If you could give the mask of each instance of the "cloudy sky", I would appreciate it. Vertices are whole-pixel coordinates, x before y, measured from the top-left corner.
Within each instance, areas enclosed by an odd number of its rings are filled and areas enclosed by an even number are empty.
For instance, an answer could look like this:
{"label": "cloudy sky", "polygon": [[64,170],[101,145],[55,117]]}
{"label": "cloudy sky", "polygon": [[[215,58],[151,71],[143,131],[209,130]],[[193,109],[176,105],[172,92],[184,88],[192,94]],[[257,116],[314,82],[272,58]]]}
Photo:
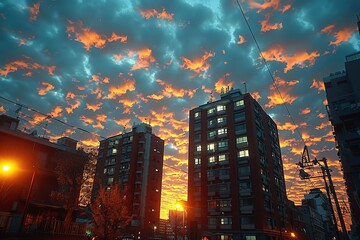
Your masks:
{"label": "cloudy sky", "polygon": [[[174,208],[176,199],[186,199],[187,183],[187,159],[188,115],[189,110],[207,102],[211,92],[216,100],[220,98],[221,89],[228,87],[239,88],[244,92],[246,88],[278,125],[289,198],[297,203],[310,188],[324,186],[321,181],[304,181],[299,178],[296,163],[300,161],[304,143],[308,146],[312,157],[327,157],[334,172],[334,178],[340,199],[346,199],[331,126],[326,113],[326,97],[322,79],[330,73],[344,69],[345,56],[360,50],[360,43],[356,15],[360,13],[360,0],[333,1],[319,0],[179,0],[175,1],[105,0],[60,0],[18,1],[6,0],[0,2],[0,112],[14,116],[19,103],[32,109],[23,107],[18,114],[23,121],[22,129],[36,129],[40,135],[54,140],[62,136],[68,136],[81,141],[84,146],[97,146],[101,136],[108,137],[131,129],[132,125],[141,122],[151,123],[155,134],[166,140],[165,150],[161,217],[166,218],[168,210]],[[270,69],[269,73],[239,7],[243,10],[260,49]],[[290,113],[290,117],[284,106],[284,100]],[[275,87],[271,75],[273,76],[279,91]],[[47,119],[42,113],[52,116]]]}

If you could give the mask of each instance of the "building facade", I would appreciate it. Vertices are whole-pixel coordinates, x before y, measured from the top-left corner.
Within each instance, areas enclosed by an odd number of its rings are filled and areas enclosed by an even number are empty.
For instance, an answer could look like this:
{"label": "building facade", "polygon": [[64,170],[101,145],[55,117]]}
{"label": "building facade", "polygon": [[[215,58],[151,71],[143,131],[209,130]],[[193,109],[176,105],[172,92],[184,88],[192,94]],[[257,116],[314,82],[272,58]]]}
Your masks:
{"label": "building facade", "polygon": [[209,239],[268,239],[285,238],[290,234],[287,230],[287,219],[285,207],[287,202],[282,161],[280,150],[277,127],[274,121],[268,116],[257,102],[248,94],[243,94],[238,90],[229,89],[221,95],[221,100],[211,101],[190,111],[189,134],[188,173],[188,204],[187,208],[189,227],[189,239],[198,239],[205,236]]}
{"label": "building facade", "polygon": [[[11,168],[8,173],[0,172],[0,234],[13,234],[31,228],[36,232],[50,233],[50,227],[53,234],[57,228],[55,224],[60,225],[60,221],[64,221],[66,210],[64,207],[68,202],[51,197],[52,193],[56,192],[60,192],[63,187],[59,185],[57,167],[60,163],[64,161],[63,157],[65,156],[75,162],[74,167],[76,167],[81,176],[84,166],[86,160],[82,151],[76,149],[77,141],[67,137],[60,138],[56,143],[37,135],[34,131],[30,134],[23,132],[18,129],[19,119],[4,115],[0,115],[0,164],[4,166],[8,164]],[[79,197],[79,191],[67,200],[70,202],[76,202]],[[63,235],[66,230],[62,229]]]}
{"label": "building facade", "polygon": [[100,142],[99,152],[94,183],[94,189],[95,195],[100,184],[111,186],[115,182],[119,183],[128,190],[127,198],[129,202],[128,210],[131,214],[132,218],[131,225],[127,231],[143,239],[154,235],[154,229],[159,226],[160,212],[162,175],[164,149],[164,141],[152,133],[152,129],[150,125],[142,123],[133,127],[133,131],[110,137]]}
{"label": "building facade", "polygon": [[356,236],[360,236],[360,51],[359,52],[346,56],[345,71],[333,73],[329,76],[324,78],[328,107],[327,105],[329,119],[333,125],[334,133],[344,177],[346,189],[349,201],[352,219],[352,231]]}

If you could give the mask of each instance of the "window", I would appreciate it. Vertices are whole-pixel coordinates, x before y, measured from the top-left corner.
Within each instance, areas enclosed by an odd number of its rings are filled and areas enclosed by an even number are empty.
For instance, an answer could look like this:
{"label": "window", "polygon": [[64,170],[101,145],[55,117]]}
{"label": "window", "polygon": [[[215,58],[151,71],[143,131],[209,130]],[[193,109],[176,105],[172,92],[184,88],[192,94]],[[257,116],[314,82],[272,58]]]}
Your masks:
{"label": "window", "polygon": [[112,178],[114,177],[109,177],[107,180],[107,184],[112,184],[114,179]]}
{"label": "window", "polygon": [[235,102],[235,106],[238,107],[245,105],[244,104],[244,100],[239,100]]}
{"label": "window", "polygon": [[247,136],[241,136],[236,138],[236,143],[238,144],[247,143]]}
{"label": "window", "polygon": [[218,156],[218,160],[219,162],[228,160],[228,156],[224,154],[222,154]]}
{"label": "window", "polygon": [[245,236],[245,240],[256,240],[256,236]]}
{"label": "window", "polygon": [[232,207],[231,200],[220,200],[220,207],[231,207],[231,205]]}
{"label": "window", "polygon": [[216,126],[215,125],[215,120],[214,119],[210,119],[209,121],[208,119],[208,127]]}
{"label": "window", "polygon": [[218,142],[218,148],[227,148],[228,146],[228,141],[222,141]]}
{"label": "window", "polygon": [[218,113],[219,111],[223,111],[226,110],[226,106],[224,105],[219,105],[218,107],[217,105],[217,109]]}
{"label": "window", "polygon": [[197,152],[201,152],[201,145],[196,145],[196,150]]}
{"label": "window", "polygon": [[236,114],[235,112],[234,119],[236,121],[244,121],[245,119],[245,112],[237,112]]}
{"label": "window", "polygon": [[242,166],[238,168],[238,173],[240,177],[244,176],[248,176],[250,173],[250,166],[248,165],[244,165],[246,166]]}
{"label": "window", "polygon": [[232,224],[232,218],[230,217],[221,217],[221,225],[227,225]]}
{"label": "window", "polygon": [[210,164],[211,163],[213,163],[217,160],[215,160],[215,156],[210,156],[208,160]]}
{"label": "window", "polygon": [[227,128],[221,128],[217,130],[218,135],[223,135],[227,134]]}
{"label": "window", "polygon": [[213,143],[211,143],[207,145],[207,150],[210,151],[215,151],[215,144]]}
{"label": "window", "polygon": [[214,138],[216,135],[216,131],[209,131],[208,134],[208,138]]}
{"label": "window", "polygon": [[249,155],[249,154],[248,150],[240,150],[238,153],[238,157],[240,158],[244,157],[248,157]]}
{"label": "window", "polygon": [[112,159],[106,159],[105,162],[105,166],[112,165],[114,165],[116,162],[115,158],[110,158]]}
{"label": "window", "polygon": [[235,133],[237,134],[246,132],[246,125],[245,124],[241,124],[239,125],[235,125]]}
{"label": "window", "polygon": [[106,167],[108,168],[104,168],[104,174],[113,175],[114,173],[114,169],[116,168],[112,167]]}
{"label": "window", "polygon": [[208,220],[208,224],[211,225],[216,225],[216,221],[217,222],[215,217],[210,217]]}
{"label": "window", "polygon": [[218,125],[219,124],[227,122],[226,121],[226,117],[218,117],[217,120]]}
{"label": "window", "polygon": [[117,149],[115,148],[114,147],[111,151],[112,154],[116,154],[117,153]]}
{"label": "window", "polygon": [[194,116],[195,118],[199,118],[201,116],[200,112],[195,112]]}
{"label": "window", "polygon": [[197,157],[194,159],[195,165],[200,165],[201,163],[201,158]]}
{"label": "window", "polygon": [[214,114],[215,112],[215,108],[212,108],[208,109],[207,114],[208,112],[208,115]]}
{"label": "window", "polygon": [[251,188],[251,182],[249,181],[240,181],[239,184],[239,189],[242,190],[250,190]]}

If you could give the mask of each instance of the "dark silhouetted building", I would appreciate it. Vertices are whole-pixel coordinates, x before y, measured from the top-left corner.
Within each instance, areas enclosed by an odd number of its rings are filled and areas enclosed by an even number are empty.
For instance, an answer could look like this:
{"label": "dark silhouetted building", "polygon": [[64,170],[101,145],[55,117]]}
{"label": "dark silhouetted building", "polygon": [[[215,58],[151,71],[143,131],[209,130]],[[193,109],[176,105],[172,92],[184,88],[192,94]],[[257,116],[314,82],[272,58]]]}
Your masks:
{"label": "dark silhouetted building", "polygon": [[[60,139],[55,143],[51,142],[47,139],[37,136],[35,130],[30,134],[18,130],[19,119],[4,115],[0,115],[0,165],[8,165],[12,167],[7,173],[0,171],[0,233],[18,233],[22,228],[27,229],[30,227],[38,232],[53,232],[57,230],[55,224],[61,224],[55,221],[63,221],[65,216],[65,202],[51,197],[52,192],[59,192],[63,186],[59,186],[58,181],[58,173],[56,169],[59,163],[63,160],[60,156],[66,156],[79,163],[74,165],[80,169],[77,169],[81,174],[84,168],[85,160],[83,152],[76,149],[77,141],[66,137]],[[69,201],[76,201],[80,195],[75,195]],[[66,233],[64,229],[62,233]]]}
{"label": "dark silhouetted building", "polygon": [[142,239],[154,236],[154,227],[159,227],[161,197],[162,175],[164,148],[164,141],[152,133],[152,129],[150,125],[143,123],[133,127],[133,131],[110,137],[100,142],[99,152],[94,183],[94,190],[95,196],[100,184],[111,186],[116,181],[128,190],[127,198],[130,204],[128,210],[132,216],[131,224],[129,231]]}
{"label": "dark silhouetted building", "polygon": [[272,239],[281,237],[285,239],[289,238],[288,223],[285,209],[287,201],[282,160],[281,155],[277,127],[275,123],[252,97],[249,93],[243,94],[238,90],[229,89],[222,93],[220,100],[209,102],[190,111],[188,167],[188,205],[189,239],[196,239],[200,236],[210,239]]}
{"label": "dark silhouetted building", "polygon": [[334,129],[334,133],[344,177],[346,189],[348,195],[352,219],[352,231],[356,236],[360,236],[360,51],[359,52],[346,56],[345,71],[333,73],[329,76],[324,78],[324,82],[325,86],[328,103],[328,116]]}

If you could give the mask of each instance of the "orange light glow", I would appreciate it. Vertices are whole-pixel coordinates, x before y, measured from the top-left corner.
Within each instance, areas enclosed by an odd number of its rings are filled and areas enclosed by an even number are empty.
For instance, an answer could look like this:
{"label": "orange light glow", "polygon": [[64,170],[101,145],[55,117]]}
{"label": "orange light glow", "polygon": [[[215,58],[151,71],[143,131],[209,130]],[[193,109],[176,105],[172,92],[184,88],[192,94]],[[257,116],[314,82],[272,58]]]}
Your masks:
{"label": "orange light glow", "polygon": [[45,82],[41,82],[41,84],[43,87],[38,89],[38,94],[41,96],[46,95],[47,92],[53,90],[55,88],[52,84]]}
{"label": "orange light glow", "polygon": [[110,86],[109,89],[109,94],[105,97],[103,98],[108,99],[117,99],[115,98],[123,95],[127,92],[130,91],[135,91],[136,87],[135,86],[135,80],[128,79],[124,79],[121,85],[115,86]]}
{"label": "orange light glow", "polygon": [[350,28],[345,28],[337,32],[335,32],[334,37],[335,37],[335,41],[330,42],[329,45],[333,45],[337,46],[341,44],[342,42],[346,42],[351,38],[352,34],[356,29],[356,27],[348,27]]}
{"label": "orange light glow", "polygon": [[232,88],[232,87],[234,83],[232,82],[224,82],[226,81],[226,77],[229,75],[227,73],[226,76],[221,78],[216,82],[215,83],[215,90],[216,92],[221,93],[223,90],[227,88],[227,87]]}
{"label": "orange light glow", "polygon": [[[4,76],[6,77],[9,73],[18,71],[18,69],[33,70],[40,69],[48,72],[49,75],[53,75],[55,68],[55,66],[44,66],[32,61],[33,60],[28,57],[26,57],[25,60],[16,60],[6,64],[4,68],[5,69],[0,69],[0,76]],[[28,73],[24,75],[26,76],[31,76],[31,72],[27,72]]]}
{"label": "orange light glow", "polygon": [[137,60],[135,64],[131,67],[131,71],[137,70],[140,69],[145,69],[147,70],[151,63],[155,62],[155,58],[152,55],[152,50],[148,48],[145,48],[138,51],[129,51],[129,57],[131,57],[135,55],[137,55]]}
{"label": "orange light glow", "polygon": [[210,58],[215,56],[215,53],[211,52],[205,52],[203,56],[193,58],[195,59],[193,60],[191,60],[187,58],[183,57],[182,58],[183,64],[182,62],[181,66],[183,69],[187,69],[193,71],[198,74],[200,74],[203,72],[204,72],[209,69],[210,65],[210,64],[206,62],[210,59]]}
{"label": "orange light glow", "polygon": [[271,14],[266,14],[264,20],[260,21],[261,26],[261,30],[262,32],[266,32],[272,30],[282,29],[283,27],[282,23],[269,23],[270,15]]}
{"label": "orange light glow", "polygon": [[172,21],[173,19],[173,13],[169,13],[163,8],[161,12],[159,12],[155,9],[153,9],[139,10],[140,14],[146,19],[150,19],[151,17],[155,17],[159,19],[163,19],[165,20]]}
{"label": "orange light glow", "polygon": [[236,43],[240,45],[246,42],[246,41],[245,37],[244,37],[240,35],[237,37],[239,37],[239,41]]}
{"label": "orange light glow", "polygon": [[248,0],[248,3],[251,8],[255,8],[258,9],[258,13],[269,8],[271,8],[278,11],[284,12],[290,9],[291,7],[291,5],[290,4],[286,4],[285,6],[281,8],[280,5],[280,0],[265,0],[264,3],[259,3],[253,0]]}

